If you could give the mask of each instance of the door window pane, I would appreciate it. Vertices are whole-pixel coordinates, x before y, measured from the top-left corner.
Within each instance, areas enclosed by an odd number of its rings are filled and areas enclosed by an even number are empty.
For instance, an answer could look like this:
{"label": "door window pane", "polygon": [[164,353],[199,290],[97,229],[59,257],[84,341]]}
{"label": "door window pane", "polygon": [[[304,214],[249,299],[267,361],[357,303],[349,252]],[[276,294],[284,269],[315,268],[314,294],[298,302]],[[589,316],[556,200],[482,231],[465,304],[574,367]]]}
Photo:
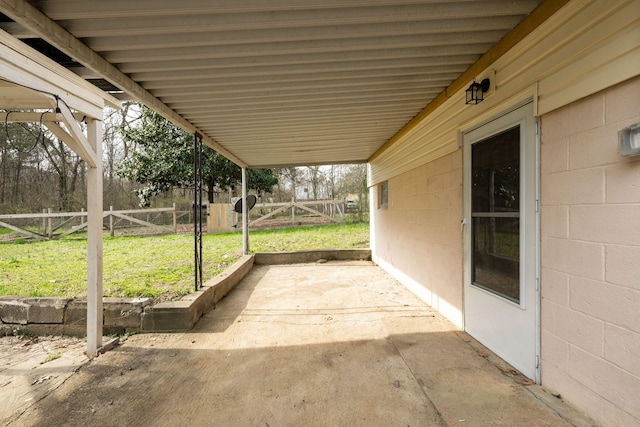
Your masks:
{"label": "door window pane", "polygon": [[499,294],[515,302],[519,302],[520,297],[519,266],[519,218],[478,217],[473,219],[474,238],[473,245],[473,283],[486,289]]}
{"label": "door window pane", "polygon": [[472,145],[472,185],[473,189],[472,212],[519,212],[519,184],[520,128],[516,127]]}
{"label": "door window pane", "polygon": [[520,230],[519,208],[520,204],[520,130],[519,126],[476,143],[472,145],[472,230],[473,252],[472,281],[474,285],[481,287],[514,302],[520,302],[520,283],[519,274],[520,256],[519,252]]}

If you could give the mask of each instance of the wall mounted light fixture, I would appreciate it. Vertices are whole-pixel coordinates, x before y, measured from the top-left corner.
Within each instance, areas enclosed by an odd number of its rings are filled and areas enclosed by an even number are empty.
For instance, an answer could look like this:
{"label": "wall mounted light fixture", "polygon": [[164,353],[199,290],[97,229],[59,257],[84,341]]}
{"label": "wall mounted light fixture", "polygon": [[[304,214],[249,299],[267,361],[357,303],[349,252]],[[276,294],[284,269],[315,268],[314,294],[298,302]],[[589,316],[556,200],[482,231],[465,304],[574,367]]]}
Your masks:
{"label": "wall mounted light fixture", "polygon": [[640,123],[638,123],[625,128],[624,128],[618,132],[619,141],[619,145],[618,150],[620,155],[627,157],[628,156],[633,156],[640,155]]}
{"label": "wall mounted light fixture", "polygon": [[474,81],[465,92],[466,92],[466,104],[477,104],[483,101],[484,97],[484,93],[488,91],[490,87],[490,80],[486,78],[479,83],[474,80]]}

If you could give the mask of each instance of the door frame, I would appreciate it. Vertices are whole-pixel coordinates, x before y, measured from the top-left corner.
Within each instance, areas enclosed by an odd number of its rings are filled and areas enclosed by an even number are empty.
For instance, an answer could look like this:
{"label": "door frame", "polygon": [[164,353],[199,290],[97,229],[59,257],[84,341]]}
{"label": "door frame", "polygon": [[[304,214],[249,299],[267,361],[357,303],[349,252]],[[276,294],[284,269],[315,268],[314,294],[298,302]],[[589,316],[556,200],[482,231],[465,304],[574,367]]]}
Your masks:
{"label": "door frame", "polygon": [[[471,142],[466,143],[466,135],[478,130],[522,108],[530,108],[523,115],[522,123],[531,120],[535,129],[533,147],[528,147],[534,152],[533,159],[527,162],[526,138],[524,150],[521,150],[521,167],[526,167],[525,174],[530,174],[527,179],[533,179],[533,200],[530,199],[531,191],[522,192],[521,211],[521,218],[526,217],[526,225],[535,224],[533,231],[529,230],[529,236],[521,232],[521,238],[525,237],[525,242],[521,242],[521,260],[524,249],[526,259],[530,260],[528,265],[521,265],[521,281],[527,276],[526,268],[529,275],[535,282],[535,297],[527,299],[526,292],[522,297],[519,306],[523,309],[529,304],[533,304],[533,315],[535,319],[534,336],[535,368],[532,373],[533,379],[536,383],[540,384],[540,242],[540,142],[539,121],[535,115],[535,111],[532,98],[505,109],[487,120],[466,129],[462,129],[460,135],[463,152],[463,217],[461,222],[463,233],[463,305],[463,329],[469,332],[467,314],[467,284],[471,283],[472,254],[471,229],[472,222],[470,201],[471,195],[470,180],[470,162],[471,158],[470,151]],[[479,142],[501,131],[488,129],[486,134],[474,138],[474,143]],[[504,357],[495,349],[491,349],[509,363],[508,357]],[[518,305],[505,299],[506,304]],[[478,288],[473,288],[484,292],[491,293]],[[521,189],[525,184],[521,182]],[[528,248],[523,245],[534,246]],[[535,218],[529,218],[532,214]]]}

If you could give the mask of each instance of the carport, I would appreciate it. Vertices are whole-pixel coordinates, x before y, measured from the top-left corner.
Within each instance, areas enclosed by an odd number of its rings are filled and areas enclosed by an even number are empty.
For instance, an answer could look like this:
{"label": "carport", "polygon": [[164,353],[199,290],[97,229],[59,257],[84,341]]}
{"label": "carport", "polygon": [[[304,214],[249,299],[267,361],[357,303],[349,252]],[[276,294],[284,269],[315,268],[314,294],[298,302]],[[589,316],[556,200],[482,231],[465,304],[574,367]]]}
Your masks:
{"label": "carport", "polygon": [[[55,109],[62,99],[72,108],[62,109],[67,125],[74,128],[70,113],[88,120],[89,137],[99,141],[99,114],[70,104],[71,94],[86,93],[68,89],[66,83],[83,79],[101,88],[101,99],[112,104],[114,98],[141,101],[184,129],[202,137],[203,141],[246,170],[250,168],[366,162],[390,147],[399,136],[409,133],[417,123],[453,94],[468,86],[487,66],[560,8],[565,1],[476,1],[456,2],[364,0],[350,2],[289,0],[273,2],[188,0],[177,3],[166,0],[152,2],[111,1],[107,2],[1,0],[0,23],[4,62],[30,71],[35,57],[48,75],[54,74],[64,83],[50,93],[47,108]],[[97,241],[90,245],[89,285],[90,303],[88,353],[95,354],[100,344],[101,248]],[[33,89],[38,76],[22,81],[19,73],[2,72],[3,94],[11,94],[19,84]],[[3,95],[5,109],[43,108]],[[86,158],[93,171],[101,171],[99,148]],[[101,199],[88,201],[90,216],[96,222]],[[100,178],[89,182],[90,194],[100,194]],[[245,253],[249,247],[245,228]],[[79,152],[89,152],[82,143]],[[13,60],[8,53],[20,55]]]}

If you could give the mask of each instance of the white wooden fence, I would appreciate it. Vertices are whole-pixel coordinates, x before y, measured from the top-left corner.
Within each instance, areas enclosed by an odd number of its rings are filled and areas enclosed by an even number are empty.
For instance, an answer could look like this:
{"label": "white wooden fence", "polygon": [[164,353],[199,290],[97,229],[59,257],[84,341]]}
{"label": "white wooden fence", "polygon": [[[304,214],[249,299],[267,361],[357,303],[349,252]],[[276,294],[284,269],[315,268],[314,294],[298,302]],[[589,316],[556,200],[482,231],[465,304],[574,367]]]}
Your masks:
{"label": "white wooden fence", "polygon": [[[296,207],[313,215],[327,219],[333,222],[339,223],[344,220],[344,200],[338,200],[301,201],[293,199],[289,202],[279,203],[260,203],[255,205],[254,210],[269,208],[267,209],[275,209],[257,218],[251,220],[251,225],[254,225],[262,221],[273,217],[281,213],[291,209],[291,224],[295,223],[296,217]],[[322,205],[325,211],[328,207],[329,214],[322,212],[317,208]],[[312,208],[313,205],[316,209]]]}
{"label": "white wooden fence", "polygon": [[[78,212],[53,212],[49,209],[42,213],[18,214],[10,214],[0,215],[0,227],[4,227],[31,238],[39,240],[44,240],[64,237],[79,231],[87,227],[87,223],[85,219],[88,213],[84,211]],[[177,222],[178,214],[175,203],[173,207],[165,208],[140,209],[128,210],[113,210],[112,206],[109,211],[103,211],[103,218],[109,218],[109,230],[112,237],[114,236],[116,227],[120,221],[126,221],[137,224],[141,226],[150,227],[162,232],[176,233],[177,229]],[[149,220],[143,220],[132,215],[147,214],[147,215],[156,214],[160,214],[171,211],[172,215],[173,228],[162,225],[155,224]],[[17,220],[42,220],[42,232],[33,230],[37,227],[20,226],[6,222]],[[54,226],[53,219],[64,219],[63,222]],[[79,220],[79,224],[73,225],[66,229],[63,228]]]}

